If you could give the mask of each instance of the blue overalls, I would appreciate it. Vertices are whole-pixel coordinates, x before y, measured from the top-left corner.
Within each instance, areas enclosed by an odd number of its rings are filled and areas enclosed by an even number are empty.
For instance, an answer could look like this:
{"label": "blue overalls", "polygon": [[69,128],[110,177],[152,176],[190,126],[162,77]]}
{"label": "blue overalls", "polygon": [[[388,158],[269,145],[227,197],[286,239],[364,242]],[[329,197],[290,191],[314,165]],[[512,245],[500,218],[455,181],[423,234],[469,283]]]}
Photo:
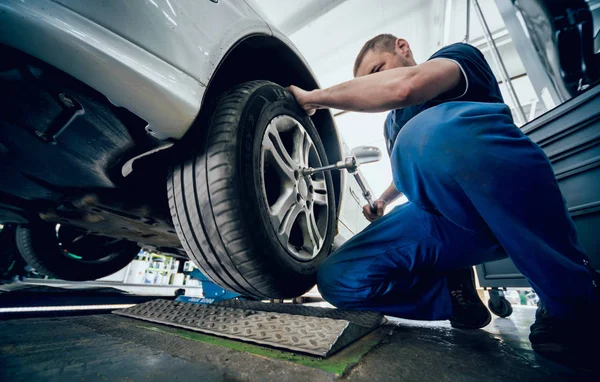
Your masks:
{"label": "blue overalls", "polygon": [[567,319],[585,314],[590,303],[598,303],[598,293],[594,283],[594,272],[586,265],[587,257],[578,243],[575,229],[555,179],[550,162],[544,152],[514,125],[509,108],[502,102],[474,102],[467,97],[479,80],[485,82],[469,60],[481,61],[477,65],[486,67],[493,81],[478,92],[497,89],[497,84],[480,52],[467,44],[456,44],[445,48],[432,57],[449,58],[458,63],[464,75],[465,88],[460,88],[459,101],[444,101],[391,113],[386,136],[395,135],[391,158],[394,184],[410,200],[368,226],[325,260],[318,272],[318,287],[325,300],[342,309],[373,310],[397,317],[426,320],[451,319],[452,307],[447,282],[448,272],[508,256],[526,277],[552,315]]}

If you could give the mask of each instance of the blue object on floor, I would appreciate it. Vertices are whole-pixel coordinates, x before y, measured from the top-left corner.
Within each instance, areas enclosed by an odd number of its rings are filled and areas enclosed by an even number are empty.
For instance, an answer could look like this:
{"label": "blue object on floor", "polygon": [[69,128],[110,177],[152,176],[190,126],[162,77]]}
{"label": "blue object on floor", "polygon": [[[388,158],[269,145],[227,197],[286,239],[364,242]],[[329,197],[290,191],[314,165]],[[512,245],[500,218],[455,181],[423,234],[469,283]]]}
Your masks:
{"label": "blue object on floor", "polygon": [[201,272],[197,269],[193,269],[189,274],[192,279],[195,279],[201,282],[204,298],[191,297],[185,296],[180,296],[176,298],[176,301],[181,302],[186,302],[200,304],[210,304],[215,302],[222,301],[238,297],[241,295],[231,292],[215,284],[211,281]]}
{"label": "blue object on floor", "polygon": [[202,298],[186,296],[178,296],[175,300],[175,301],[180,302],[197,304],[201,304],[205,305],[212,304],[217,301],[217,300],[210,298]]}
{"label": "blue object on floor", "polygon": [[509,108],[502,103],[448,102],[422,112],[410,120],[399,132],[391,157],[394,183],[407,197],[410,202],[397,207],[348,241],[327,259],[319,269],[318,284],[322,296],[335,306],[345,309],[375,310],[386,314],[405,318],[434,320],[451,318],[452,310],[446,275],[451,271],[509,256],[534,288],[550,313],[560,318],[585,317],[590,306],[598,303],[597,275],[588,265],[589,260],[578,243],[575,229],[557,184],[550,162],[540,147],[523,134],[513,123]]}

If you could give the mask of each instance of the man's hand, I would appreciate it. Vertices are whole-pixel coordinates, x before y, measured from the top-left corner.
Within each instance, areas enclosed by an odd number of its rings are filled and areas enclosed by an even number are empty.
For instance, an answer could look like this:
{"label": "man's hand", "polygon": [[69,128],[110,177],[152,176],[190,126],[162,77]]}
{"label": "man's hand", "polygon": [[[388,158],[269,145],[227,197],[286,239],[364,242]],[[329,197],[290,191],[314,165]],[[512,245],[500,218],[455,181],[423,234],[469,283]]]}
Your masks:
{"label": "man's hand", "polygon": [[373,222],[378,219],[384,214],[387,203],[384,199],[378,199],[374,201],[374,205],[376,209],[375,213],[371,209],[369,204],[366,204],[363,208],[363,214],[365,217],[369,222]]}
{"label": "man's hand", "polygon": [[374,201],[375,212],[372,212],[368,204],[363,207],[363,214],[368,221],[372,222],[380,218],[384,213],[387,206],[388,205],[397,199],[403,194],[397,190],[393,182],[388,187],[381,195],[378,199]]}
{"label": "man's hand", "polygon": [[319,107],[317,105],[309,103],[309,98],[310,92],[293,85],[286,88],[293,94],[296,99],[298,103],[306,113],[311,117]]}

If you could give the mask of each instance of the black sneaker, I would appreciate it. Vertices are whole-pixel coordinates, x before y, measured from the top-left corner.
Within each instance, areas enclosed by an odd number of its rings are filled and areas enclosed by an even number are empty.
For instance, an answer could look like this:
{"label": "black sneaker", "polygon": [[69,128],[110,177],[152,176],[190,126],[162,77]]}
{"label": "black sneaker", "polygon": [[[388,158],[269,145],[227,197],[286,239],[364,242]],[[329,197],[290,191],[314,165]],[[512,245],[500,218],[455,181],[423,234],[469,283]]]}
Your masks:
{"label": "black sneaker", "polygon": [[568,330],[568,323],[550,316],[543,306],[540,302],[535,315],[535,323],[531,325],[529,339],[532,345],[534,351],[544,354],[551,354],[566,353],[572,346],[573,339]]}
{"label": "black sneaker", "polygon": [[456,271],[448,275],[448,282],[452,303],[452,310],[453,316],[450,320],[452,327],[463,329],[477,329],[482,328],[489,324],[491,320],[491,315],[486,306],[483,304],[476,291],[473,269],[471,268]]}
{"label": "black sneaker", "polygon": [[600,336],[596,325],[591,318],[597,316],[591,308],[588,316],[581,319],[563,320],[551,316],[540,301],[539,305],[536,311],[534,324],[530,327],[530,331],[529,339],[532,345],[533,350],[551,359],[562,359],[572,357],[580,357],[582,354],[589,353],[589,347],[596,347],[597,343],[600,339]]}

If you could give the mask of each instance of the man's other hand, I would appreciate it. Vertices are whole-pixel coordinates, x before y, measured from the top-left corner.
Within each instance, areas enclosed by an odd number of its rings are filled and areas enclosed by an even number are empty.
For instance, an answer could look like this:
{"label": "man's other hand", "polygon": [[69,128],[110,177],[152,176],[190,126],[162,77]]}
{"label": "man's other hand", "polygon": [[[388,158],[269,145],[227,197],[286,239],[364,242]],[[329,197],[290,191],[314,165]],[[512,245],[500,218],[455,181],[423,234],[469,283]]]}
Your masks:
{"label": "man's other hand", "polygon": [[386,200],[378,199],[374,201],[374,204],[376,211],[372,211],[369,204],[364,205],[363,208],[363,214],[365,217],[369,222],[373,222],[382,216],[383,216],[387,204]]}
{"label": "man's other hand", "polygon": [[286,88],[293,94],[296,99],[298,103],[306,113],[310,116],[312,116],[318,108],[318,106],[313,104],[309,103],[309,96],[310,92],[293,85]]}

